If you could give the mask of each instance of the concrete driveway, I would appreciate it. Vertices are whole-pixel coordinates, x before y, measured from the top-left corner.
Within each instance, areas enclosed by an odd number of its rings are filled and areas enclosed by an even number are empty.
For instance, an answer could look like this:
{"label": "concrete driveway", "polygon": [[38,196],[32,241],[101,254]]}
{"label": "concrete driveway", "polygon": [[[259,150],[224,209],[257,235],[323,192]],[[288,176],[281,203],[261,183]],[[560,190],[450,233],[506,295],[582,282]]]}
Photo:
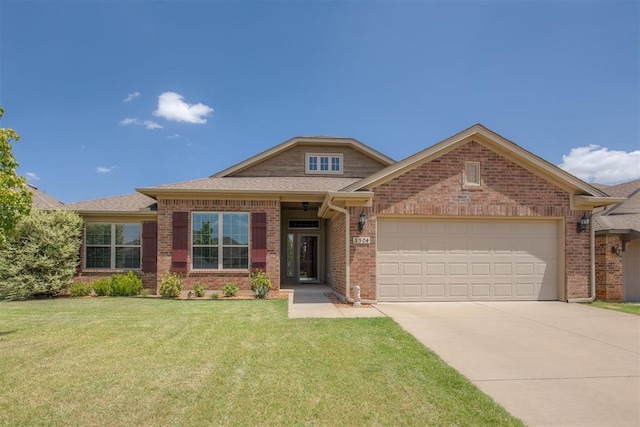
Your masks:
{"label": "concrete driveway", "polygon": [[466,302],[462,303],[378,303],[377,308],[389,316],[511,413],[531,426],[640,426],[640,317],[632,315],[581,305],[556,302]]}

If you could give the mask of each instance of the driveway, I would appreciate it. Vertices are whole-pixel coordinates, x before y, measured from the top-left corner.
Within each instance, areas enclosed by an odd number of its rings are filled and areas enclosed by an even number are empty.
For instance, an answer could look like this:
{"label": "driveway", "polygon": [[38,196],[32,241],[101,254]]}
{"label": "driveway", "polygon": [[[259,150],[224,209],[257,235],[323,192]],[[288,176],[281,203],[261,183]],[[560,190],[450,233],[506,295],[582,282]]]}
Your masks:
{"label": "driveway", "polygon": [[531,426],[640,426],[640,317],[583,305],[554,302],[467,302],[463,303],[378,303],[377,308],[389,316],[511,413]]}

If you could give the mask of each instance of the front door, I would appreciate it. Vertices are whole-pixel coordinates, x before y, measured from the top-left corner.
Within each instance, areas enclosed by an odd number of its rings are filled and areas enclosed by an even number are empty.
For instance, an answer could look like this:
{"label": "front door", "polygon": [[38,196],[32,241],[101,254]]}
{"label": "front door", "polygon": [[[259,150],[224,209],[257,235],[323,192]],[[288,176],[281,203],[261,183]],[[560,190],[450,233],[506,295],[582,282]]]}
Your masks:
{"label": "front door", "polygon": [[297,276],[298,282],[309,283],[318,282],[319,278],[318,271],[318,235],[310,235],[298,234],[297,254],[298,266]]}

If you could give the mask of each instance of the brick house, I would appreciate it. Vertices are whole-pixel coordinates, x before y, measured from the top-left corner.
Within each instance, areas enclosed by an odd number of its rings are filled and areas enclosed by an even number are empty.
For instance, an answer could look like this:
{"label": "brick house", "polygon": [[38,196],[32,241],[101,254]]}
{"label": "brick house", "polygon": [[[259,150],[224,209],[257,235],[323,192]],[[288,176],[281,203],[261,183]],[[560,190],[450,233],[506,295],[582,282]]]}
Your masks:
{"label": "brick house", "polygon": [[640,302],[640,179],[613,186],[600,186],[601,190],[612,196],[628,198],[622,202],[596,213],[593,217],[593,227],[595,231],[596,263],[596,298],[611,301],[619,301]]}
{"label": "brick house", "polygon": [[155,289],[166,270],[182,273],[187,290],[199,283],[212,290],[234,281],[243,289],[249,289],[249,272],[264,269],[276,288],[313,283],[326,284],[348,299],[357,298],[356,288],[363,302],[388,301],[545,300],[577,301],[591,297],[595,289],[593,227],[577,225],[591,216],[594,209],[622,202],[624,198],[611,196],[552,165],[479,124],[398,162],[351,138],[296,137],[207,178],[147,188],[137,188],[135,194],[67,205],[85,218],[84,241],[77,281],[131,269],[138,270],[146,287]]}

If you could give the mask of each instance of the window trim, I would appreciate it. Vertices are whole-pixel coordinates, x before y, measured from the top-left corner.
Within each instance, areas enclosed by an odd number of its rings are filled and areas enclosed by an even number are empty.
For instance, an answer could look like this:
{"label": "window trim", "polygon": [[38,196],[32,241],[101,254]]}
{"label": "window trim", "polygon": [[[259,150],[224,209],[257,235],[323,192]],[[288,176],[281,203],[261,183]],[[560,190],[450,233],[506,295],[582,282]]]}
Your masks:
{"label": "window trim", "polygon": [[[251,216],[250,212],[234,211],[191,211],[190,237],[189,246],[190,270],[196,272],[240,272],[249,271],[251,264]],[[194,217],[199,214],[218,215],[218,245],[194,245]],[[225,214],[232,214],[243,215],[247,217],[247,245],[224,245],[224,221],[223,219]],[[193,248],[202,247],[218,248],[218,268],[208,268],[194,267]],[[247,247],[247,268],[224,268],[224,248],[244,248]]]}
{"label": "window trim", "polygon": [[[305,174],[324,175],[341,175],[344,171],[344,162],[342,153],[305,153]],[[310,164],[311,158],[315,158],[316,169],[310,169]],[[321,170],[323,159],[326,159],[327,169],[325,170]],[[333,170],[334,162],[337,158],[339,170]]]}
{"label": "window trim", "polygon": [[[142,231],[142,223],[132,222],[110,222],[88,221],[84,223],[83,254],[83,270],[90,271],[110,270],[141,271],[142,269],[143,246]],[[89,245],[87,242],[87,225],[110,225],[110,245]],[[115,233],[115,228],[117,225],[128,226],[134,225],[139,227],[139,245],[128,245],[124,244],[120,245],[116,244]],[[87,264],[88,261],[87,252],[88,247],[106,247],[110,248],[110,267],[89,267]],[[139,266],[131,268],[129,267],[116,267],[116,260],[117,248],[139,248],[140,253],[139,260]]]}

